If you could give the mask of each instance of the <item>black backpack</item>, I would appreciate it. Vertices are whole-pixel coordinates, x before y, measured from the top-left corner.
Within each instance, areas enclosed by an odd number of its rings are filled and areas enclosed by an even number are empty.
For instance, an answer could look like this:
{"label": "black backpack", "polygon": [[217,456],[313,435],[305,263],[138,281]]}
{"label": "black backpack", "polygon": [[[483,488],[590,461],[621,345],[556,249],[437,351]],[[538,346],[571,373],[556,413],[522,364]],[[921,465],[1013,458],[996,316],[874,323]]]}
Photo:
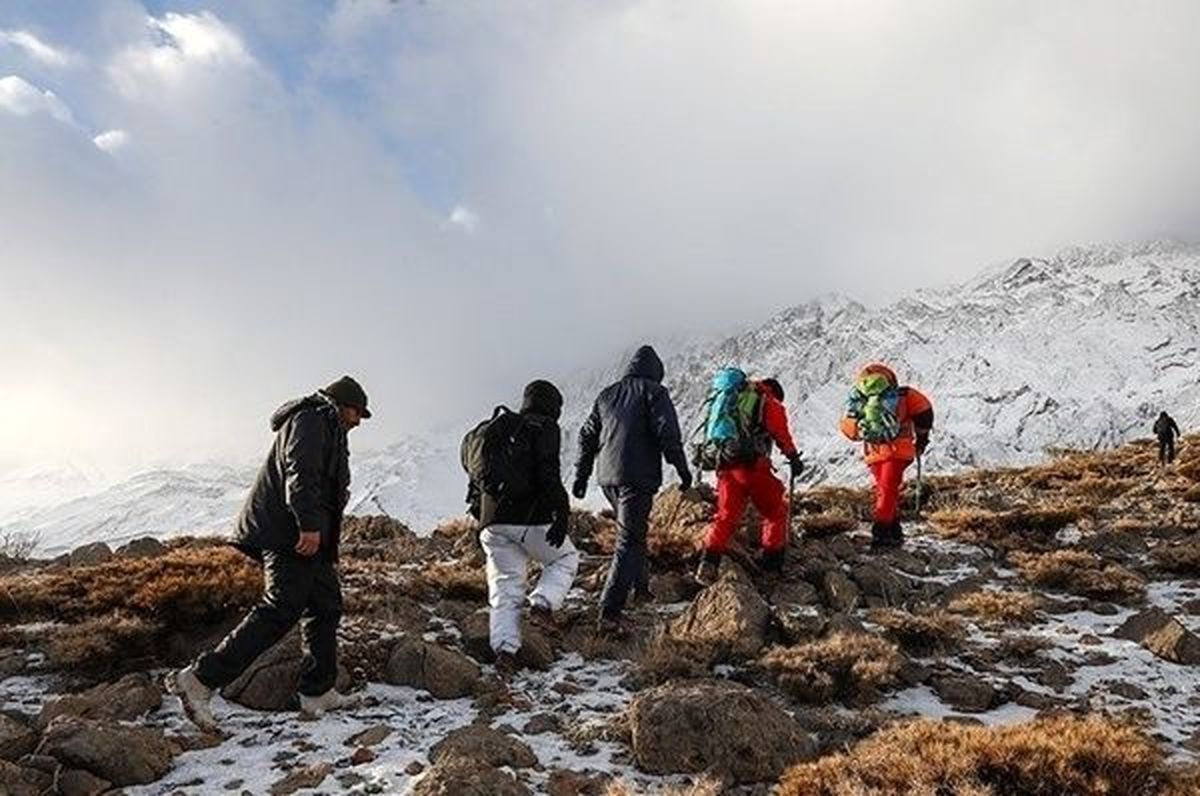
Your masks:
{"label": "black backpack", "polygon": [[497,500],[525,496],[532,492],[535,465],[532,437],[526,432],[526,418],[500,405],[490,418],[477,425],[463,437],[460,452],[462,465],[473,486]]}

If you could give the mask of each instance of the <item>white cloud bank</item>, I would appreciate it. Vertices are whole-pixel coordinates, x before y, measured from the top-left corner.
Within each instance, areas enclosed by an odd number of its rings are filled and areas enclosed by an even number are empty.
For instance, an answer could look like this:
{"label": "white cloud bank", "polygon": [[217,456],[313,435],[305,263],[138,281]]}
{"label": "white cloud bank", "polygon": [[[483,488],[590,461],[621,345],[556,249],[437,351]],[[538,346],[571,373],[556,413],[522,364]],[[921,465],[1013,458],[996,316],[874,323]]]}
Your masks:
{"label": "white cloud bank", "polygon": [[73,117],[68,107],[51,91],[38,88],[19,76],[10,75],[0,79],[0,110],[19,116],[29,116],[35,114],[44,113],[64,123],[73,123]]}
{"label": "white cloud bank", "polygon": [[65,67],[75,65],[81,60],[78,55],[68,50],[52,46],[43,41],[31,32],[23,30],[0,30],[0,46],[7,46],[17,48],[30,58],[41,64],[52,67]]}

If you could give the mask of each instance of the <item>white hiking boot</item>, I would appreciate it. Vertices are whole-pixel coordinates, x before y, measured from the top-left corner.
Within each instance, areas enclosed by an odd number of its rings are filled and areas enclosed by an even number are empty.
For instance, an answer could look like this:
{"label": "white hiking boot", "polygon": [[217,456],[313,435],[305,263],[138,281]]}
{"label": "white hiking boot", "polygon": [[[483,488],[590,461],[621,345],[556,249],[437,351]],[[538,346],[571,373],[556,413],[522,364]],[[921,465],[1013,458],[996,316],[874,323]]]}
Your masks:
{"label": "white hiking boot", "polygon": [[341,694],[334,687],[320,696],[300,695],[300,714],[306,718],[319,718],[328,712],[357,707],[361,701],[360,697],[356,694]]}
{"label": "white hiking boot", "polygon": [[203,684],[196,675],[193,666],[189,666],[174,673],[167,680],[168,690],[179,698],[184,713],[193,724],[205,733],[218,733],[218,726],[210,705],[214,691]]}

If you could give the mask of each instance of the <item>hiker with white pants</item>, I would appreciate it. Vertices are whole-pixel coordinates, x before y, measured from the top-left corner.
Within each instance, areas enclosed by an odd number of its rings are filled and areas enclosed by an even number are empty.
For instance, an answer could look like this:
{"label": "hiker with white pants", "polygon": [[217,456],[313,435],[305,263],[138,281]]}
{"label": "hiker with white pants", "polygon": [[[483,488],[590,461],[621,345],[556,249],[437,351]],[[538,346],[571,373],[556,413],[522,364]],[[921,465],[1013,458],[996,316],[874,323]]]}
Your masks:
{"label": "hiker with white pants", "polygon": [[579,563],[579,554],[570,539],[565,539],[559,547],[552,546],[547,539],[551,525],[522,525],[498,524],[487,527],[479,538],[487,557],[487,572],[490,613],[489,622],[491,648],[497,655],[516,654],[521,645],[520,625],[522,609],[526,602],[525,592],[528,561],[532,559],[540,563],[543,568],[537,584],[528,597],[528,604],[534,613],[546,613],[559,610],[573,582]]}
{"label": "hiker with white pants", "polygon": [[552,612],[560,609],[574,579],[580,558],[567,533],[570,510],[568,497],[561,480],[559,415],[562,407],[562,394],[548,381],[536,380],[525,387],[520,413],[501,407],[464,437],[461,454],[468,481],[467,503],[481,530],[480,542],[486,554],[490,613],[490,642],[499,672],[506,675],[520,668],[516,657],[521,645],[521,612],[525,602],[526,570],[530,558],[543,564],[543,572],[529,600],[531,613],[545,621],[552,621]]}

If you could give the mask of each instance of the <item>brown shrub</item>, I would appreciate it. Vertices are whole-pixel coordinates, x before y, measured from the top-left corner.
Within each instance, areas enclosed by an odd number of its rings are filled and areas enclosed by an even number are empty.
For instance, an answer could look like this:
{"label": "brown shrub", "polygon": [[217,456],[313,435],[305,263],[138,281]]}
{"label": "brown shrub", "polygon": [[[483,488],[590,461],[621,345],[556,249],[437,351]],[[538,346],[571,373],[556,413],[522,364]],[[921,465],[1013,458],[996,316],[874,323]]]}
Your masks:
{"label": "brown shrub", "polygon": [[259,567],[231,546],[213,546],[204,548],[180,547],[154,558],[114,559],[99,565],[0,578],[0,592],[6,596],[0,603],[0,620],[39,618],[70,622],[107,615],[117,611],[146,618],[168,628],[186,628],[196,624],[214,623],[244,609],[256,601],[260,593],[262,580]]}
{"label": "brown shrub", "polygon": [[144,618],[117,612],[105,616],[93,617],[73,625],[59,625],[48,630],[43,641],[48,660],[54,667],[92,673],[105,671],[116,662],[130,663],[140,658],[152,658],[155,653],[156,642],[161,626]]}
{"label": "brown shrub", "polygon": [[1182,574],[1195,574],[1200,571],[1200,541],[1188,541],[1180,543],[1155,547],[1152,551],[1152,556],[1161,568],[1170,572]]}
{"label": "brown shrub", "polygon": [[963,595],[953,600],[948,607],[951,612],[969,615],[984,623],[998,625],[1024,623],[1031,622],[1035,617],[1039,602],[1038,596],[1027,592],[999,591],[984,590]]}
{"label": "brown shrub", "polygon": [[1055,717],[1015,725],[987,727],[924,720],[893,726],[858,744],[848,752],[794,767],[785,773],[776,792],[781,796],[832,796],[970,794],[993,796],[1032,796],[1036,794],[1070,794],[1074,796],[1141,796],[1159,791],[1171,778],[1158,745],[1140,730],[1102,717]]}
{"label": "brown shrub", "polygon": [[1120,566],[1106,562],[1092,553],[1075,549],[1065,549],[1042,554],[1017,552],[1009,554],[1010,559],[1025,579],[1036,585],[1046,588],[1059,589],[1083,596],[1127,603],[1144,597],[1145,585],[1141,578]]}
{"label": "brown shrub", "polygon": [[1001,639],[998,650],[1001,657],[1011,661],[1027,661],[1035,657],[1040,653],[1052,647],[1053,643],[1044,637],[1026,634],[1007,634]]}
{"label": "brown shrub", "polygon": [[665,490],[656,499],[651,513],[647,547],[650,556],[656,560],[674,563],[688,559],[701,548],[703,537],[713,517],[716,495],[707,487],[698,488],[698,496],[689,496],[676,487]]}
{"label": "brown shrub", "polygon": [[806,515],[799,518],[798,523],[805,536],[810,537],[822,537],[851,532],[858,527],[859,521],[857,517],[840,511],[827,511],[816,514]]}
{"label": "brown shrub", "polygon": [[966,638],[966,629],[962,620],[943,610],[936,610],[919,613],[911,613],[900,609],[884,608],[872,610],[869,614],[869,619],[883,628],[886,636],[898,642],[905,651],[918,656],[947,651],[956,647]]}
{"label": "brown shrub", "polygon": [[488,592],[485,566],[480,558],[470,558],[445,561],[435,561],[425,565],[415,574],[409,588],[415,594],[437,593],[449,599],[458,599],[479,602],[486,601]]}
{"label": "brown shrub", "polygon": [[477,522],[471,516],[462,515],[444,521],[435,527],[432,533],[432,537],[453,542],[464,536],[475,533]]}
{"label": "brown shrub", "polygon": [[661,787],[657,787],[652,791],[637,790],[632,786],[622,781],[610,783],[603,796],[719,796],[725,789],[719,780],[706,776],[697,782],[689,785],[677,785]]}
{"label": "brown shrub", "polygon": [[1200,459],[1177,463],[1174,471],[1179,475],[1193,482],[1200,482]]}
{"label": "brown shrub", "polygon": [[639,657],[634,674],[634,679],[639,688],[653,687],[674,679],[690,679],[709,676],[711,663],[716,659],[715,650],[710,646],[682,641],[660,633],[647,644]]}
{"label": "brown shrub", "polygon": [[839,633],[825,639],[787,647],[773,647],[759,660],[762,668],[776,677],[780,686],[802,701],[822,705],[834,699],[845,701],[865,701],[875,697],[878,689],[892,685],[903,661],[895,645],[878,637],[859,633]]}
{"label": "brown shrub", "polygon": [[972,507],[940,510],[929,515],[929,520],[936,532],[945,537],[977,544],[985,544],[1003,550],[1009,550],[1048,545],[1057,532],[1081,519],[1084,515],[1083,509],[1075,506],[1063,505],[1051,508],[1023,508],[1004,511],[994,511]]}
{"label": "brown shrub", "polygon": [[1183,493],[1182,498],[1185,501],[1189,503],[1200,503],[1200,484],[1189,488]]}

